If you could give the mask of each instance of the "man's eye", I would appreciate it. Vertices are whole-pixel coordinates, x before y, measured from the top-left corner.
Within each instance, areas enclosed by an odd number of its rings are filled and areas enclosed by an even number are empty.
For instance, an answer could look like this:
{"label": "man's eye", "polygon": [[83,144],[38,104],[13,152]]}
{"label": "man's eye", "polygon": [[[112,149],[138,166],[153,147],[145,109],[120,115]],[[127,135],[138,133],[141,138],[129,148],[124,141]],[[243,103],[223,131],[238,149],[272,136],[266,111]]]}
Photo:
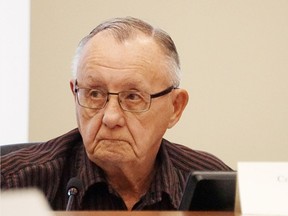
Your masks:
{"label": "man's eye", "polygon": [[102,98],[103,97],[103,93],[99,92],[101,91],[92,90],[94,91],[90,91],[89,96],[91,98]]}
{"label": "man's eye", "polygon": [[130,93],[126,95],[125,99],[128,100],[134,101],[138,100],[142,100],[142,96],[138,93]]}

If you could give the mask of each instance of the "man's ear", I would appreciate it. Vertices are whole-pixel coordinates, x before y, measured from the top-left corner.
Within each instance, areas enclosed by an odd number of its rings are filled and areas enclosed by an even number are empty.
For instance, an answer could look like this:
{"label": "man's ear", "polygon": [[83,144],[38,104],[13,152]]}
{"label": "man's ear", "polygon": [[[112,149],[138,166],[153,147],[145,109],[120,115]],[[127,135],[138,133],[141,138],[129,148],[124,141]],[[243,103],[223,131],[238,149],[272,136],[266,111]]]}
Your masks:
{"label": "man's ear", "polygon": [[72,93],[74,96],[75,98],[75,79],[71,79],[70,82],[70,89]]}
{"label": "man's ear", "polygon": [[179,120],[188,102],[189,98],[188,92],[186,90],[182,89],[175,89],[173,93],[174,93],[173,98],[173,113],[170,118],[170,122],[169,123],[168,128],[172,128]]}

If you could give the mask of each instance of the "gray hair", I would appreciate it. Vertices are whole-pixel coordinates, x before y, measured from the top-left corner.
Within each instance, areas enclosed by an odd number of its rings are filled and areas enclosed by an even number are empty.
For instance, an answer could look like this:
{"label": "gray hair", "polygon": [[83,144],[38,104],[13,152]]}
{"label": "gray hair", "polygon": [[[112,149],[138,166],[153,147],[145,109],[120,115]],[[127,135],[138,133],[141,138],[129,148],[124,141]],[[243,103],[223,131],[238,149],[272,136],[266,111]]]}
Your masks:
{"label": "gray hair", "polygon": [[126,17],[124,18],[115,18],[104,22],[100,24],[81,40],[76,50],[76,53],[73,60],[72,69],[73,77],[76,78],[78,67],[79,60],[84,46],[90,39],[98,33],[102,31],[110,31],[114,38],[120,42],[122,42],[136,35],[139,31],[150,37],[152,37],[159,46],[162,51],[167,58],[167,69],[169,73],[174,86],[178,87],[180,83],[180,63],[178,53],[175,44],[171,38],[166,32],[159,28],[155,28],[149,24],[139,19],[131,17]]}

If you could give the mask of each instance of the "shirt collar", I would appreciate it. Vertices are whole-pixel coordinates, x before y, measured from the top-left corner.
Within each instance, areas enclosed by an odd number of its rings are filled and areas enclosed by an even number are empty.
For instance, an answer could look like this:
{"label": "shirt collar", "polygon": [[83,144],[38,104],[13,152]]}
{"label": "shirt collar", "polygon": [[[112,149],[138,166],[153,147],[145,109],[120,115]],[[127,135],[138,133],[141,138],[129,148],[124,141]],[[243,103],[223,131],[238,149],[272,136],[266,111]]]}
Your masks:
{"label": "shirt collar", "polygon": [[78,165],[77,176],[81,181],[83,185],[83,189],[79,194],[79,203],[81,203],[83,197],[89,188],[91,186],[98,183],[105,183],[107,182],[105,178],[105,176],[103,170],[94,163],[88,158],[83,143],[81,148],[77,155],[77,159],[76,160]]}
{"label": "shirt collar", "polygon": [[168,141],[164,139],[163,138],[162,143],[157,156],[157,171],[151,185],[150,191],[151,193],[149,194],[155,194],[156,198],[155,196],[156,201],[161,201],[163,197],[163,193],[165,193],[169,198],[171,203],[174,207],[176,210],[180,204],[182,195],[182,190],[179,183],[179,179],[175,169],[168,153],[167,148],[166,146]]}

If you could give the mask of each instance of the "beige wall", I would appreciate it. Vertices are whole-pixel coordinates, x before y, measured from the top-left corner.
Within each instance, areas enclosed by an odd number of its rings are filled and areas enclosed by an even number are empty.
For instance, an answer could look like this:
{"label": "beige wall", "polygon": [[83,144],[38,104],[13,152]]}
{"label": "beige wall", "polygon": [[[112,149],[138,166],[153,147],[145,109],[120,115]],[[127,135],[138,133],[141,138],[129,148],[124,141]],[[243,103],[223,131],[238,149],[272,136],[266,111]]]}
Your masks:
{"label": "beige wall", "polygon": [[235,169],[237,161],[249,160],[256,161],[261,160],[288,161],[288,20],[288,1],[284,0],[241,0],[237,1],[225,0],[214,1],[196,0],[147,0],[143,1],[131,0],[48,0],[32,0],[31,41],[30,117],[30,141],[43,141],[58,136],[75,127],[76,123],[74,115],[73,99],[69,89],[70,67],[71,60],[78,41],[100,22],[109,18],[119,16],[133,16],[141,18],[164,29],[171,34],[178,48],[181,60],[183,73],[182,87],[187,89],[190,94],[190,101],[182,119],[177,126],[167,132],[166,137],[171,140],[194,148],[211,152],[219,157]]}

